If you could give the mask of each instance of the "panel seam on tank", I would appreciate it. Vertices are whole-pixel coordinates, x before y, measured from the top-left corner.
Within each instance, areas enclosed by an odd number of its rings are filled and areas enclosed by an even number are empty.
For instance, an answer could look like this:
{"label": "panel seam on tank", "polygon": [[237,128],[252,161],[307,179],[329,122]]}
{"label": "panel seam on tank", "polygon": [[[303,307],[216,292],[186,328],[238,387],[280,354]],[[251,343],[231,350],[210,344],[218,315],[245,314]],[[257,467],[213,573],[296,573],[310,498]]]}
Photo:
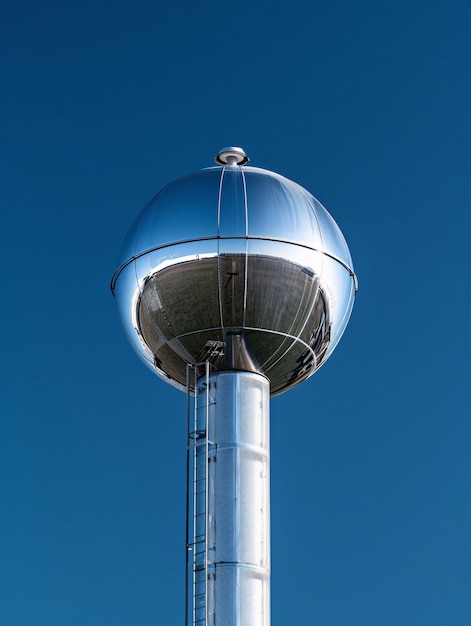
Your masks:
{"label": "panel seam on tank", "polygon": [[307,200],[314,214],[318,230],[322,244],[323,247],[324,245],[324,240],[322,232],[322,230],[318,217],[316,209],[307,193],[305,192],[304,188],[299,185],[298,186],[304,196]]}
{"label": "panel seam on tank", "polygon": [[[252,331],[277,334],[276,335],[285,337],[290,338],[301,343],[302,344],[311,351],[313,351],[307,343],[298,337],[272,329],[269,329],[258,327],[245,326],[243,330]],[[220,330],[219,326],[217,327],[213,327],[191,331],[178,335],[173,339],[179,339],[188,336],[200,333],[212,331],[216,330]]]}
{"label": "panel seam on tank", "polygon": [[248,251],[249,243],[248,218],[248,203],[246,183],[245,174],[243,169],[241,169],[243,187],[244,197],[245,223],[245,255],[244,278],[244,286],[243,309],[243,316],[242,323],[245,328],[246,316],[248,283],[248,279],[249,249]]}
{"label": "panel seam on tank", "polygon": [[[275,367],[278,362],[283,359],[288,352],[294,347],[295,343],[294,341],[283,353],[281,356],[280,356],[266,369],[267,373],[274,367]],[[318,360],[315,351],[314,351],[310,348],[311,352],[313,356],[315,365],[314,368],[317,369],[318,364]],[[303,345],[309,345],[304,342],[298,338],[298,341],[300,341],[305,344]],[[268,362],[269,358],[268,360],[264,363]],[[264,367],[265,363],[264,365],[261,367]]]}
{"label": "panel seam on tank", "polygon": [[222,168],[219,182],[217,216],[217,265],[218,287],[219,319],[220,317],[220,328],[224,340],[224,334],[223,332],[224,328],[223,317],[222,294],[221,271],[221,265],[220,246],[221,238],[220,234],[221,214],[221,205],[223,182],[225,172],[225,168]]}
{"label": "panel seam on tank", "polygon": [[[281,351],[283,351],[282,356],[290,350],[293,345],[293,343],[285,349],[284,346],[285,341],[283,341],[273,353],[261,366],[262,370],[264,369],[266,364],[272,359]],[[302,304],[299,304],[298,308],[295,315],[293,316],[289,330],[292,330]],[[303,289],[303,293],[300,299],[301,303],[304,296],[306,286],[306,282],[305,283]],[[279,361],[279,357],[273,364],[274,365]],[[302,327],[304,328],[307,322],[307,319]],[[309,280],[306,276],[306,281]],[[290,332],[286,334],[291,334]],[[298,332],[298,337],[300,334]]]}
{"label": "panel seam on tank", "polygon": [[297,242],[293,240],[272,237],[254,236],[243,237],[239,236],[226,236],[222,237],[216,236],[180,240],[172,243],[168,243],[148,249],[132,257],[121,265],[115,272],[112,278],[110,288],[113,293],[117,280],[124,269],[129,265],[138,259],[146,255],[157,251],[158,250],[188,243],[193,243],[207,241],[216,241],[220,239],[229,240],[244,239],[258,241],[270,241],[298,246],[326,256],[337,262],[341,265],[348,271],[350,276],[354,279],[356,289],[358,281],[354,270],[340,258],[330,253],[308,245],[308,244]]}
{"label": "panel seam on tank", "polygon": [[217,448],[218,452],[221,450],[226,449],[237,448],[247,450],[256,453],[261,456],[268,457],[270,453],[265,452],[266,448],[250,444],[229,442],[227,443],[218,443]]}
{"label": "panel seam on tank", "polygon": [[[296,344],[292,343],[291,345],[284,350],[283,354],[276,359],[268,368],[268,371],[277,364],[292,348]],[[311,305],[308,316],[306,315],[304,323],[299,332],[299,336],[303,332],[309,320],[310,315],[312,311],[316,304],[316,300],[315,297]],[[282,343],[277,349],[271,356],[271,357],[264,362],[261,366],[263,369],[267,363],[282,349]],[[322,293],[320,287],[320,282],[318,280],[317,293]],[[317,366],[317,358],[315,358],[316,364]],[[314,350],[313,352],[314,356],[315,354]]]}
{"label": "panel seam on tank", "polygon": [[[240,467],[241,461],[239,451],[236,447],[234,452],[233,475],[234,482],[233,491],[236,501],[234,505],[234,536],[237,542],[236,554],[233,556],[239,557],[240,553],[240,509],[241,505],[240,486]],[[235,393],[232,394],[232,405],[233,403],[232,413],[233,419],[236,423],[237,429],[233,428],[233,437],[239,437],[240,420],[239,405],[238,400],[240,393],[240,379],[238,375],[235,381]],[[234,626],[237,622],[237,612],[236,608],[239,604],[240,598],[239,578],[237,573],[233,581],[235,587],[233,591],[233,596],[236,600],[233,605],[234,617]]]}
{"label": "panel seam on tank", "polygon": [[263,576],[270,573],[270,568],[257,565],[253,565],[247,562],[227,561],[216,561],[208,564],[208,569],[214,570],[225,567],[229,568],[248,569],[256,571]]}

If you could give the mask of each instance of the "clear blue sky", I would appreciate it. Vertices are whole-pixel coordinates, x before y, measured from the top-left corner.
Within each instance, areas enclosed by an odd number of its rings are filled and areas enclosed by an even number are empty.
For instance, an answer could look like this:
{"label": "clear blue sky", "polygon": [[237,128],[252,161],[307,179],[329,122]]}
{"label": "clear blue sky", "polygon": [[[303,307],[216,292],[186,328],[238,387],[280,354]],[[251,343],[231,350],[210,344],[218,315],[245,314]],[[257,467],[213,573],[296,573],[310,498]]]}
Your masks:
{"label": "clear blue sky", "polygon": [[18,1],[3,7],[0,23],[1,110],[0,219],[2,287],[0,434],[0,625],[5,626],[123,626],[182,625],[184,618],[185,488],[185,397],[153,376],[134,356],[123,335],[108,287],[122,238],[144,203],[168,181],[212,164],[213,155],[224,145],[242,145],[255,165],[275,170],[307,187],[332,213],[348,240],[361,286],[351,321],[333,357],[312,379],[272,402],[272,626],[468,626],[471,622],[471,436],[469,388],[469,247],[470,211],[471,9],[467,0],[378,2],[371,0],[198,2]]}

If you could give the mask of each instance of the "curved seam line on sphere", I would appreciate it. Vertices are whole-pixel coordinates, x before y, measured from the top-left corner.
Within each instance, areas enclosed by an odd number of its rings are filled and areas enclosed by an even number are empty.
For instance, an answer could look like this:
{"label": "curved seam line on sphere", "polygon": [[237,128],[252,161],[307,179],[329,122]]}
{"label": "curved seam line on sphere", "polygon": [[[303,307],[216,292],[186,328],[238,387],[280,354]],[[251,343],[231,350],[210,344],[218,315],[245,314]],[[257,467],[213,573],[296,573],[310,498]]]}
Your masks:
{"label": "curved seam line on sphere", "polygon": [[[293,342],[284,353],[285,354],[298,342],[304,346],[312,355],[316,363],[318,359],[314,350],[299,337],[278,331],[259,327],[253,327],[246,326],[242,327],[244,331],[249,331],[269,333],[275,334],[285,338],[293,340]],[[211,327],[188,332],[177,335],[171,339],[167,339],[169,346],[175,341],[180,342],[181,339],[188,336],[207,332],[220,331],[220,327]],[[268,371],[281,359],[277,359],[277,361],[268,367],[267,371]],[[264,365],[270,360],[269,358]]]}
{"label": "curved seam line on sphere", "polygon": [[154,247],[146,250],[132,257],[120,265],[113,275],[110,286],[111,291],[114,293],[114,291],[118,277],[125,268],[134,261],[148,254],[165,248],[183,244],[196,242],[209,241],[240,239],[259,241],[270,241],[298,246],[326,256],[337,262],[346,269],[354,280],[355,288],[355,294],[358,289],[358,281],[355,272],[346,263],[336,256],[328,252],[314,248],[308,245],[291,240],[278,238],[257,236],[219,236],[205,237],[181,240],[174,242]]}
{"label": "curved seam line on sphere", "polygon": [[[282,342],[271,356],[262,364],[262,368],[265,368],[270,361],[274,361],[267,368],[267,372],[283,359],[284,359],[288,352],[292,349],[296,342],[292,342],[288,347],[284,346],[284,342]],[[316,298],[312,302],[311,307],[309,311],[309,315],[305,316],[304,324],[303,325],[299,332],[302,333],[304,330],[308,322],[308,320],[315,305],[317,300],[317,295],[316,293]],[[301,306],[299,304],[298,310],[292,321],[291,328],[294,326],[297,315]],[[311,350],[315,360],[317,363],[317,358],[315,352]],[[320,291],[319,284],[317,288],[317,293]]]}
{"label": "curved seam line on sphere", "polygon": [[221,211],[221,202],[223,187],[225,172],[225,167],[222,167],[221,174],[219,180],[218,196],[217,217],[217,242],[218,240],[217,249],[217,268],[218,298],[219,318],[220,316],[221,331],[223,331],[223,315],[222,292],[221,276],[220,245]]}
{"label": "curved seam line on sphere", "polygon": [[[256,331],[260,332],[271,333],[300,342],[303,345],[315,356],[315,353],[309,345],[305,343],[302,339],[293,335],[279,331],[257,327],[245,326],[241,328],[245,331]],[[219,326],[213,327],[195,330],[196,331],[191,331],[177,335],[171,339],[168,339],[168,344],[175,340],[192,335],[200,333],[216,331],[220,331],[221,330]]]}
{"label": "curved seam line on sphere", "polygon": [[245,326],[246,320],[247,306],[248,284],[248,269],[249,249],[248,251],[249,225],[248,200],[246,181],[244,171],[245,170],[241,169],[241,176],[244,195],[244,206],[245,228],[245,248],[244,271],[244,288],[243,311],[243,323]]}

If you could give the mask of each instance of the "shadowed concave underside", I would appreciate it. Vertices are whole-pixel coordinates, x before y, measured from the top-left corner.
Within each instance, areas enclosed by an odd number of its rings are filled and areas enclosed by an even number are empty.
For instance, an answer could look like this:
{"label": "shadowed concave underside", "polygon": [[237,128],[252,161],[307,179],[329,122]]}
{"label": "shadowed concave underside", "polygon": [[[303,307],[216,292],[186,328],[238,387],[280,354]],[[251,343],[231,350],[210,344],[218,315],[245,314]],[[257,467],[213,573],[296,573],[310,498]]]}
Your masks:
{"label": "shadowed concave underside", "polygon": [[[165,362],[165,375],[181,384],[186,385],[186,365],[208,360],[219,369],[227,368],[227,336],[235,334],[243,337],[244,348],[249,350],[258,371],[270,379],[272,394],[282,392],[307,377],[323,361],[330,339],[330,315],[327,300],[313,271],[284,259],[258,255],[231,254],[212,258],[188,261],[163,269],[148,278],[138,304],[138,322],[140,335],[155,359],[155,364],[160,370]],[[201,328],[201,320],[205,320],[205,327]]]}

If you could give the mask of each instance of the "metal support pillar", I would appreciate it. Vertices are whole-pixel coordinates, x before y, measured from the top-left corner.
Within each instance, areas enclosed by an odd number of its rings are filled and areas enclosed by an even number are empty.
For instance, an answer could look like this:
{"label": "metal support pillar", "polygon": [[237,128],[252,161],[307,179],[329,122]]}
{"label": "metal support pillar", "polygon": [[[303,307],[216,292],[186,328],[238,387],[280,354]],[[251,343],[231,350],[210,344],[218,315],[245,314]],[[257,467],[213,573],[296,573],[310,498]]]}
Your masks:
{"label": "metal support pillar", "polygon": [[[195,626],[270,626],[270,532],[269,459],[269,382],[263,375],[241,371],[222,371],[210,375],[207,369],[206,375],[199,377],[195,402],[195,434],[191,435],[193,452],[193,506],[189,506],[189,528],[193,528],[193,539],[188,542],[192,573],[193,615],[191,623]],[[203,459],[205,467],[203,479]]]}

